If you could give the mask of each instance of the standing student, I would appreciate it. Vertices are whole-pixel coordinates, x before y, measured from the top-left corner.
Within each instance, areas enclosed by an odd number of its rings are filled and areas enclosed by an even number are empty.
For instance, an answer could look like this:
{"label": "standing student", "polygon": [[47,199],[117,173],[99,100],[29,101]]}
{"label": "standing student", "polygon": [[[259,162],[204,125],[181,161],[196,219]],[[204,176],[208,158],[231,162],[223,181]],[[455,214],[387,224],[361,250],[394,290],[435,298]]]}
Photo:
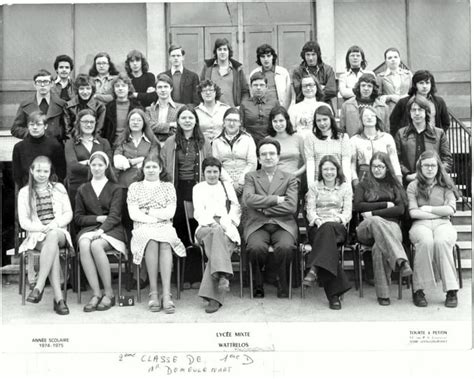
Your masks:
{"label": "standing student", "polygon": [[57,75],[51,90],[54,93],[63,100],[68,101],[75,95],[76,90],[73,82],[70,76],[72,71],[74,67],[74,63],[71,57],[67,55],[60,55],[56,57],[53,65]]}
{"label": "standing student", "polygon": [[15,137],[23,139],[28,135],[28,118],[31,113],[39,111],[46,116],[46,122],[48,126],[46,133],[47,136],[53,137],[62,142],[67,138],[66,121],[66,117],[65,110],[66,102],[58,97],[53,93],[51,93],[52,81],[52,77],[49,71],[41,69],[34,75],[33,79],[36,91],[35,94],[28,99],[21,102],[11,128],[11,134]]}
{"label": "standing student", "polygon": [[334,70],[331,66],[323,62],[321,50],[319,43],[315,41],[307,41],[304,45],[301,51],[300,56],[302,60],[301,64],[293,71],[292,79],[294,90],[296,94],[296,102],[301,102],[304,98],[301,84],[303,76],[306,74],[312,74],[316,77],[321,87],[322,92],[322,96],[320,100],[330,104],[332,99],[337,96],[337,90]]}
{"label": "standing student", "polygon": [[258,67],[251,72],[249,76],[251,78],[256,72],[262,72],[267,80],[267,96],[269,100],[277,99],[280,105],[288,109],[293,99],[293,90],[291,84],[291,79],[288,70],[283,67],[276,64],[278,56],[274,48],[268,44],[258,46],[256,51]]}
{"label": "standing student", "polygon": [[14,145],[12,156],[12,162],[13,176],[15,183],[20,188],[27,184],[31,165],[34,159],[39,156],[45,156],[49,158],[57,175],[59,180],[63,181],[66,176],[66,163],[64,157],[64,150],[63,145],[54,138],[46,136],[47,124],[45,115],[39,111],[35,111],[28,115],[27,121],[28,133],[23,140]]}
{"label": "standing student", "polygon": [[170,69],[163,73],[172,78],[173,83],[171,97],[176,103],[189,104],[196,106],[200,103],[200,100],[197,93],[197,87],[199,84],[199,77],[196,73],[184,67],[185,53],[184,49],[178,45],[171,45],[168,50],[170,66]]}
{"label": "standing student", "polygon": [[245,74],[241,63],[233,59],[233,51],[229,41],[225,38],[218,38],[215,42],[213,50],[213,57],[206,60],[200,76],[200,80],[210,79],[220,87],[222,91],[222,101],[232,107],[239,106],[244,98],[248,96],[249,90]]}
{"label": "standing student", "polygon": [[125,63],[125,69],[132,82],[135,91],[132,93],[131,98],[136,99],[143,107],[147,107],[157,99],[155,77],[153,73],[149,72],[149,64],[144,54],[137,50],[132,50],[127,55]]}
{"label": "standing student", "polygon": [[95,83],[96,88],[96,92],[93,97],[105,104],[110,102],[114,99],[113,95],[114,91],[112,82],[115,76],[119,74],[108,53],[104,52],[100,52],[93,58],[93,63],[89,71],[89,75]]}

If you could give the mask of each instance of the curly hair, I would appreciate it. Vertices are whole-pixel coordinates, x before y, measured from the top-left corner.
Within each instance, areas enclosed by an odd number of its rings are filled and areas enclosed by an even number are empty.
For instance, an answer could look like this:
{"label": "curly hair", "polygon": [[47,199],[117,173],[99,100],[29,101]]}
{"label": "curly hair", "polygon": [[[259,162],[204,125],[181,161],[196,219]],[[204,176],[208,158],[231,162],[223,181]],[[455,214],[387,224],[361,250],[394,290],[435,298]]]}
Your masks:
{"label": "curly hair", "polygon": [[137,50],[131,50],[127,55],[125,63],[125,69],[127,73],[131,78],[132,74],[132,71],[130,66],[130,62],[133,60],[140,60],[142,64],[141,68],[143,73],[147,73],[149,69],[149,64],[144,54]]}
{"label": "curly hair", "polygon": [[115,85],[120,81],[127,85],[128,87],[128,98],[130,98],[135,91],[134,87],[130,78],[127,74],[122,72],[123,73],[120,73],[112,80],[111,85],[114,90],[113,91],[113,96],[116,100],[117,96],[115,92]]}
{"label": "curly hair", "polygon": [[265,55],[269,53],[272,55],[272,65],[275,66],[278,56],[274,48],[268,44],[265,43],[257,47],[256,52],[257,59],[256,62],[259,66],[263,66],[260,60],[261,56]]}
{"label": "curly hair", "polygon": [[320,46],[318,42],[314,41],[307,41],[303,46],[301,51],[300,56],[304,63],[306,64],[306,60],[305,56],[306,52],[315,52],[318,56],[317,60],[317,64],[320,65],[323,63],[321,55],[322,55]]}
{"label": "curly hair", "polygon": [[361,96],[360,87],[362,82],[368,83],[372,84],[373,88],[372,94],[370,96],[371,101],[375,101],[375,100],[378,96],[379,87],[377,83],[376,79],[373,74],[369,73],[366,73],[361,75],[361,76],[356,83],[353,89],[353,91],[357,99],[359,99],[363,96]]}
{"label": "curly hair", "polygon": [[197,87],[197,91],[199,98],[201,102],[205,102],[204,101],[202,97],[202,91],[207,87],[212,87],[215,91],[215,100],[217,101],[221,98],[222,94],[221,88],[215,83],[211,80],[209,79],[205,79],[199,83]]}

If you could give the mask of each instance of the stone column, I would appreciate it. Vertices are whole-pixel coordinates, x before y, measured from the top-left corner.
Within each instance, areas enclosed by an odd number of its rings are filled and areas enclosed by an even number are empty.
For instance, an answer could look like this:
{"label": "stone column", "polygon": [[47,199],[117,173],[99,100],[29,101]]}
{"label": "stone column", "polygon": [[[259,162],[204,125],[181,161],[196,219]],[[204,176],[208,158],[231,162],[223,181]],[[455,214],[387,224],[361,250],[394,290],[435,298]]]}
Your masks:
{"label": "stone column", "polygon": [[336,63],[335,54],[335,23],[334,0],[316,0],[316,31],[317,39],[320,43],[322,51],[322,58],[324,62],[335,68]]}
{"label": "stone column", "polygon": [[167,37],[165,7],[165,3],[146,3],[147,40],[147,58],[153,73],[157,74],[166,70],[167,58]]}

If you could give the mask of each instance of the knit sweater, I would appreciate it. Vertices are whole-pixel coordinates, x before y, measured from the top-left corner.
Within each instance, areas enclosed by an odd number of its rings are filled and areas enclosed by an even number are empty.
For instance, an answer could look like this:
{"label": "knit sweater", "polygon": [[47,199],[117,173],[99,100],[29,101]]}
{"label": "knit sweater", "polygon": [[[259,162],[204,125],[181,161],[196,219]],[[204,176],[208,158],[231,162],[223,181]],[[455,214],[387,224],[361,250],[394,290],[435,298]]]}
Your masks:
{"label": "knit sweater", "polygon": [[56,138],[44,136],[38,138],[34,138],[28,135],[25,139],[17,143],[14,147],[12,157],[13,175],[15,183],[21,188],[22,186],[26,185],[28,181],[29,169],[34,159],[39,156],[46,156],[51,159],[54,169],[54,171],[60,181],[64,180],[66,173],[66,165],[63,146]]}

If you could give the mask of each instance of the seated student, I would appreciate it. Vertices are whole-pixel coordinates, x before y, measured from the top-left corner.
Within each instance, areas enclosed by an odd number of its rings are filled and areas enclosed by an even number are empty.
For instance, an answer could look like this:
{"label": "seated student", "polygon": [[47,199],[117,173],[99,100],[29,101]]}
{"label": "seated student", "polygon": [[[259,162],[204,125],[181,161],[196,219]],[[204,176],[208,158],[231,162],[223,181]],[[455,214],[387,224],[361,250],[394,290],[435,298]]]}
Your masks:
{"label": "seated student", "polygon": [[335,76],[333,68],[322,61],[322,55],[319,43],[315,41],[307,41],[304,45],[301,51],[300,56],[303,61],[301,63],[293,72],[292,78],[294,90],[296,94],[296,101],[297,103],[303,100],[304,98],[301,84],[302,78],[305,74],[310,73],[316,77],[320,85],[323,94],[320,100],[330,104],[332,99],[337,96],[337,92]]}
{"label": "seated student", "polygon": [[28,184],[21,189],[18,195],[18,219],[21,227],[26,231],[27,235],[18,249],[20,253],[35,249],[41,251],[40,256],[39,274],[35,286],[27,298],[28,302],[37,303],[41,301],[48,276],[54,293],[54,311],[60,315],[66,315],[70,313],[62,294],[60,283],[60,270],[59,248],[66,247],[72,252],[73,248],[71,238],[66,228],[72,219],[72,212],[67,193],[63,185],[55,181],[55,177],[51,161],[46,156],[38,156],[33,161],[30,168]]}
{"label": "seated student", "polygon": [[[282,298],[288,298],[287,270],[295,252],[298,235],[298,228],[295,218],[298,200],[298,184],[295,175],[278,170],[277,166],[280,154],[280,145],[278,141],[267,139],[263,139],[258,147],[258,153],[261,169],[246,174],[243,197],[244,203],[248,210],[248,216],[244,228],[244,239],[246,243],[246,250],[252,263],[255,284],[253,296],[263,298],[264,293],[262,269],[265,265],[266,274],[276,273],[277,297]],[[270,257],[268,250],[271,245],[274,251]]]}
{"label": "seated student", "polygon": [[251,97],[242,100],[240,107],[242,122],[246,132],[248,132],[253,138],[257,146],[260,141],[268,135],[268,121],[270,112],[275,106],[279,104],[276,98],[272,100],[267,97],[267,79],[263,73],[257,71],[250,79],[250,83]]}
{"label": "seated student", "polygon": [[36,91],[35,95],[28,99],[21,102],[11,128],[11,134],[15,137],[23,139],[28,135],[28,116],[35,111],[41,111],[46,117],[46,122],[48,126],[46,133],[47,136],[54,137],[62,143],[67,137],[66,132],[66,121],[65,110],[66,102],[55,95],[51,90],[52,82],[51,75],[48,71],[41,69],[35,74],[33,78],[35,85]]}
{"label": "seated student", "polygon": [[157,76],[156,89],[158,100],[145,109],[150,126],[156,137],[160,141],[160,145],[164,144],[168,137],[174,135],[177,127],[176,123],[177,119],[177,114],[184,104],[176,103],[171,99],[171,93],[173,86],[172,78],[164,74],[160,74]]}
{"label": "seated student", "polygon": [[382,131],[390,133],[388,108],[385,103],[378,96],[378,86],[375,77],[371,74],[362,74],[358,80],[353,89],[355,96],[349,99],[343,103],[340,112],[340,126],[343,132],[347,133],[351,137],[360,132],[362,126],[360,120],[360,110],[369,106],[375,109],[378,119],[381,121],[380,126]]}
{"label": "seated student", "polygon": [[262,72],[267,80],[267,98],[270,100],[277,99],[280,105],[287,109],[288,109],[292,101],[293,95],[293,90],[291,84],[291,79],[288,70],[283,67],[276,64],[278,56],[273,47],[268,44],[262,44],[256,49],[257,60],[256,62],[259,66],[252,71],[249,76],[250,78],[257,72]]}
{"label": "seated student", "polygon": [[410,98],[416,95],[423,97],[428,101],[429,105],[431,118],[429,122],[431,127],[436,127],[442,129],[446,132],[450,125],[450,119],[446,104],[442,97],[435,95],[437,91],[435,80],[431,72],[426,70],[420,70],[415,72],[412,78],[412,85],[407,96],[400,99],[395,106],[390,116],[391,135],[395,136],[398,130],[408,125],[410,118],[410,114],[407,108],[407,105]]}
{"label": "seated student", "polygon": [[99,135],[101,133],[103,126],[105,117],[106,109],[104,104],[94,98],[95,89],[95,85],[88,75],[84,74],[79,74],[76,78],[74,85],[75,91],[73,97],[68,102],[66,106],[66,110],[68,122],[68,136],[70,136],[76,122],[77,116],[80,111],[84,109],[89,109],[95,113],[96,121],[95,129]]}
{"label": "seated student", "polygon": [[203,159],[202,165],[203,175],[206,180],[197,184],[193,187],[194,218],[200,223],[195,234],[197,240],[204,245],[204,250],[208,259],[198,295],[208,301],[205,313],[214,313],[223,305],[225,292],[230,292],[229,281],[233,276],[231,257],[236,245],[240,245],[240,237],[237,227],[240,221],[240,206],[231,183],[220,181],[220,175],[222,166],[219,160],[213,157]]}
{"label": "seated student", "polygon": [[199,119],[199,123],[201,130],[205,137],[212,141],[222,134],[223,126],[222,122],[224,115],[230,107],[226,104],[220,102],[221,92],[220,88],[210,80],[204,80],[198,85],[197,90],[198,96],[201,100],[201,102],[195,109]]}
{"label": "seated student", "polygon": [[297,132],[305,137],[312,132],[313,127],[314,115],[316,109],[322,106],[329,107],[329,104],[319,101],[323,96],[323,92],[316,77],[312,74],[304,74],[301,80],[301,89],[302,87],[303,100],[295,104],[291,105],[288,111],[292,125]]}
{"label": "seated student", "polygon": [[306,163],[306,174],[308,187],[313,183],[318,180],[319,174],[319,163],[323,156],[328,155],[334,156],[342,168],[346,181],[350,183],[351,179],[351,147],[347,133],[343,133],[338,129],[337,124],[332,111],[329,107],[321,106],[316,109],[314,116],[314,120],[313,133],[309,134],[304,140],[304,159]]}
{"label": "seated student", "polygon": [[89,109],[85,109],[78,112],[71,138],[65,143],[65,153],[67,165],[67,182],[68,191],[73,209],[75,209],[75,205],[76,193],[78,189],[83,183],[87,182],[90,170],[89,166],[89,160],[92,154],[98,151],[105,152],[110,160],[112,156],[112,150],[108,141],[98,135],[96,117],[94,112]]}
{"label": "seated student", "polygon": [[59,180],[63,181],[66,176],[66,163],[64,157],[64,152],[63,145],[54,138],[49,137],[44,134],[47,129],[46,116],[39,111],[34,111],[28,115],[27,121],[28,133],[23,140],[14,145],[12,156],[12,161],[13,177],[16,185],[20,188],[27,184],[29,175],[30,166],[34,159],[39,156],[47,156],[51,161]]}
{"label": "seated student", "polygon": [[457,279],[456,270],[452,252],[457,238],[457,233],[450,220],[456,210],[457,189],[451,179],[446,172],[440,159],[435,151],[424,151],[417,162],[416,170],[417,174],[416,179],[409,184],[407,190],[410,217],[414,220],[409,233],[409,237],[415,248],[413,275],[414,304],[418,307],[426,307],[428,303],[425,298],[424,289],[436,287],[436,282],[441,279],[443,290],[446,294],[445,307],[457,307],[458,302],[457,293],[459,286]]}
{"label": "seated student", "polygon": [[198,74],[184,67],[185,53],[184,49],[178,45],[171,45],[168,50],[169,57],[170,69],[163,73],[169,76],[173,82],[171,96],[176,103],[186,104],[196,106],[199,104],[200,100],[197,93],[197,87],[199,84],[199,79]]}
{"label": "seated student", "polygon": [[70,75],[74,67],[73,61],[71,57],[67,55],[60,55],[56,57],[53,65],[56,72],[57,76],[52,87],[51,92],[56,94],[59,97],[67,102],[75,95],[76,90],[71,78],[70,79]]}
{"label": "seated student", "polygon": [[344,243],[347,235],[346,225],[351,220],[352,204],[352,193],[350,184],[346,183],[342,169],[335,157],[326,154],[319,163],[319,179],[309,187],[306,197],[306,206],[307,218],[310,226],[309,233],[312,249],[308,257],[308,264],[310,268],[304,279],[302,285],[309,286],[318,278],[323,286],[328,300],[330,309],[337,310],[341,309],[340,297],[351,288],[350,284],[339,260],[339,245]]}
{"label": "seated student", "polygon": [[145,157],[149,155],[151,151],[155,151],[155,154],[159,154],[160,148],[158,142],[150,128],[143,110],[137,108],[130,111],[127,120],[127,127],[122,136],[118,139],[114,153],[114,158],[113,160],[115,169],[118,170],[118,182],[123,188],[127,188],[136,180],[144,161]]}
{"label": "seated student", "polygon": [[112,80],[113,95],[114,99],[106,105],[106,111],[103,129],[102,128],[101,136],[107,139],[112,147],[114,148],[118,140],[123,134],[127,127],[127,118],[130,111],[135,108],[140,107],[139,103],[134,99],[131,98],[131,94],[135,91],[130,79],[125,73],[121,73]]}
{"label": "seated student", "polygon": [[110,102],[114,99],[113,92],[114,94],[113,83],[114,77],[119,74],[119,73],[112,61],[109,54],[105,52],[100,52],[93,58],[93,64],[89,70],[89,75],[92,79],[95,85],[96,89],[94,96],[95,99],[105,104]]}
{"label": "seated student", "polygon": [[[84,312],[105,311],[115,305],[115,297],[112,287],[110,264],[105,252],[114,249],[127,258],[126,240],[124,228],[121,223],[122,205],[123,200],[121,188],[116,184],[110,165],[109,157],[103,151],[96,151],[90,156],[89,163],[92,179],[80,186],[76,194],[74,219],[79,231],[77,237],[77,244],[80,256],[81,264],[93,294],[90,300],[83,308]],[[99,283],[99,275],[104,288],[104,295],[102,292]]]}
{"label": "seated student", "polygon": [[212,58],[205,60],[205,64],[200,75],[200,81],[207,79],[211,80],[221,88],[222,94],[221,101],[232,107],[238,107],[244,98],[248,97],[249,93],[248,85],[242,64],[232,59],[233,51],[229,41],[225,38],[217,38],[214,45]]}
{"label": "seated student", "polygon": [[386,71],[378,74],[377,77],[379,83],[381,99],[383,101],[387,104],[389,111],[389,115],[391,114],[396,104],[400,99],[402,97],[406,96],[411,86],[412,74],[410,71],[401,67],[400,51],[397,48],[391,47],[384,52],[384,56],[386,67]]}
{"label": "seated student", "polygon": [[352,183],[355,188],[359,181],[362,181],[369,171],[369,164],[373,154],[378,151],[383,152],[388,154],[390,158],[396,175],[401,182],[401,176],[400,165],[393,137],[388,133],[383,131],[381,127],[381,121],[373,107],[365,107],[361,109],[360,116],[362,127],[359,133],[350,138],[351,152]]}
{"label": "seated student", "polygon": [[388,155],[382,152],[376,152],[371,158],[369,172],[365,179],[356,186],[354,198],[354,210],[360,213],[364,220],[357,226],[357,237],[360,242],[372,246],[371,252],[374,270],[375,287],[378,303],[383,306],[390,305],[390,287],[392,271],[399,271],[401,276],[405,277],[412,274],[402,242],[402,232],[400,226],[400,222],[407,205],[407,197],[401,184],[397,179]]}
{"label": "seated student", "polygon": [[149,65],[145,56],[139,50],[132,50],[127,55],[125,63],[125,69],[132,82],[135,91],[132,93],[131,98],[136,99],[144,108],[150,105],[157,99],[155,77],[153,73],[149,72]]}
{"label": "seated student", "polygon": [[442,129],[431,126],[431,110],[430,105],[426,98],[416,95],[408,100],[407,107],[410,117],[408,125],[398,131],[395,137],[395,141],[404,181],[407,184],[416,178],[416,164],[421,154],[425,151],[433,151],[438,154],[446,171],[450,171],[452,163],[452,156],[446,134]]}
{"label": "seated student", "polygon": [[[186,249],[178,237],[172,223],[176,208],[176,194],[173,184],[168,181],[168,177],[162,161],[155,151],[145,157],[138,180],[130,185],[127,198],[128,210],[133,223],[131,250],[135,264],[140,264],[144,256],[150,284],[148,308],[151,312],[157,312],[163,309],[165,313],[171,314],[175,312],[175,306],[171,298],[172,253],[174,252],[178,257],[186,257]],[[162,296],[158,292],[158,270],[161,274]]]}
{"label": "seated student", "polygon": [[339,80],[339,92],[344,100],[347,100],[355,96],[353,89],[356,83],[360,77],[364,74],[371,74],[375,79],[375,74],[371,71],[366,69],[367,63],[364,52],[361,47],[353,45],[349,48],[346,54],[345,60],[346,64],[346,72],[340,75]]}

